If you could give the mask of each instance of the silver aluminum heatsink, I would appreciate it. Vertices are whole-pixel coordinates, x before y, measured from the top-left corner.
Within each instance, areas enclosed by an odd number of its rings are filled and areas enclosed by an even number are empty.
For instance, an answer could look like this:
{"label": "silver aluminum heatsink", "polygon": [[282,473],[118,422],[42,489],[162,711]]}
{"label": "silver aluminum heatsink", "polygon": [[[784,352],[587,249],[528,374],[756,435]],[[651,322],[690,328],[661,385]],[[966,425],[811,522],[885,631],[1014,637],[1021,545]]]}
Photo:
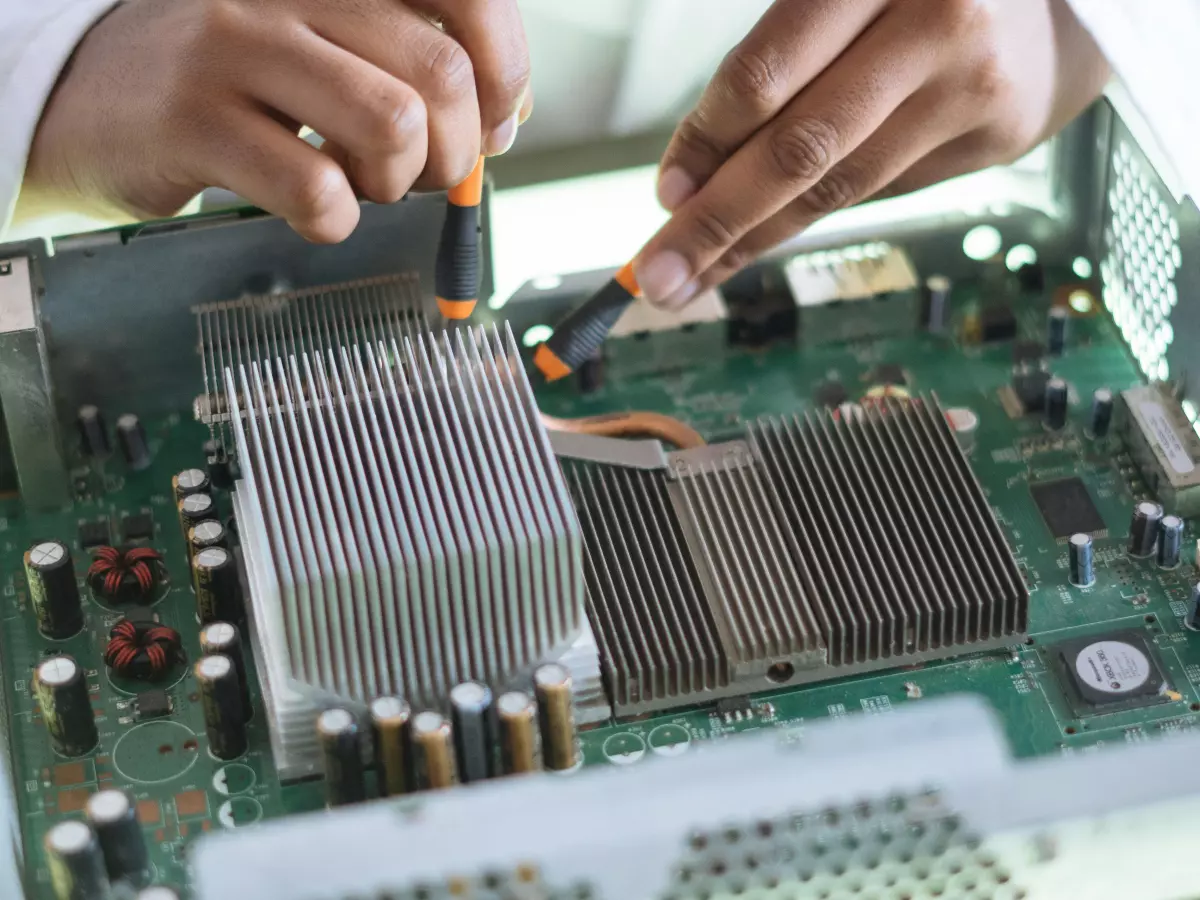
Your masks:
{"label": "silver aluminum heatsink", "polygon": [[455,683],[474,678],[499,686],[546,658],[566,651],[582,629],[581,538],[578,523],[538,412],[511,332],[476,330],[305,353],[227,371],[225,389],[242,477],[236,496],[261,679],[272,714],[272,737],[285,777],[306,772],[314,752],[313,712],[329,702],[365,704],[378,695],[400,693],[417,704],[437,702]]}
{"label": "silver aluminum heatsink", "polygon": [[799,684],[1005,646],[1019,641],[1027,628],[1028,592],[997,522],[934,397],[903,403],[889,401],[856,414],[820,413],[752,424],[745,441],[656,456],[598,438],[555,440],[584,531],[588,607],[614,709],[620,715],[635,715],[788,684]]}

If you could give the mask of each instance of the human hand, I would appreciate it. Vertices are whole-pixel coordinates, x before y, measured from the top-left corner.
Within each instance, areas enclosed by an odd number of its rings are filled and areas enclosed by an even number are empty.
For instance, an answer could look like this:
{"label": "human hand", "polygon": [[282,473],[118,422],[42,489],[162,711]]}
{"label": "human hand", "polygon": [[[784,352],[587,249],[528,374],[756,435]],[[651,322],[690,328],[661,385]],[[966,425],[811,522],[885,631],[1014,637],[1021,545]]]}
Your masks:
{"label": "human hand", "polygon": [[906,193],[952,177],[1016,159],[1063,127],[1100,94],[1109,76],[1107,61],[1062,0],[777,0],[747,38],[725,60],[698,105],[678,128],[660,167],[659,201],[675,215],[638,256],[634,270],[647,297],[670,307],[682,306],[702,290],[720,284],[759,256],[831,212],[878,196]]}
{"label": "human hand", "polygon": [[[453,186],[470,174],[479,156],[507,151],[530,107],[528,54],[515,0],[127,0],[98,23],[81,42],[44,111],[31,150],[21,195],[95,212],[157,217],[174,214],[205,187],[220,186],[283,218],[302,236],[316,242],[336,242],[347,238],[359,221],[358,195],[377,202],[397,202],[410,188],[437,189]],[[296,136],[305,124],[327,140],[320,151]]]}

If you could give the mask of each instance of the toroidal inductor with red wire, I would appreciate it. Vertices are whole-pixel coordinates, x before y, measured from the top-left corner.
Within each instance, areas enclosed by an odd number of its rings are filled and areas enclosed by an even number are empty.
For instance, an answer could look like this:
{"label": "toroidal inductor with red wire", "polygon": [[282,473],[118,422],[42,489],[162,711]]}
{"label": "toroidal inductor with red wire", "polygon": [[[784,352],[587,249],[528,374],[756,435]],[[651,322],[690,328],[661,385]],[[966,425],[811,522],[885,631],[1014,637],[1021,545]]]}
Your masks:
{"label": "toroidal inductor with red wire", "polygon": [[100,546],[92,551],[94,559],[88,570],[88,582],[100,596],[119,602],[145,599],[162,580],[162,555],[152,548],[140,547],[124,550],[109,546]]}
{"label": "toroidal inductor with red wire", "polygon": [[148,681],[156,681],[166,676],[176,662],[183,661],[181,637],[177,631],[152,621],[135,622],[129,619],[122,619],[110,630],[110,639],[104,654],[105,663],[118,675]]}

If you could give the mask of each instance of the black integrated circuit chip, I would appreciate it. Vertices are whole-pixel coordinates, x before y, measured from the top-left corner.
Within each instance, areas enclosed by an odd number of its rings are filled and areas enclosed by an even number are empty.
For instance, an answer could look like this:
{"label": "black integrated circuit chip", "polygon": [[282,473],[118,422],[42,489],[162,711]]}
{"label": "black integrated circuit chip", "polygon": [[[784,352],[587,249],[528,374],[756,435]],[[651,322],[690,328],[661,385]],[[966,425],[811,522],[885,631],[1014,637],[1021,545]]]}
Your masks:
{"label": "black integrated circuit chip", "polygon": [[108,519],[101,519],[81,522],[78,529],[78,538],[80,546],[85,549],[109,544],[111,541],[110,524]]}
{"label": "black integrated circuit chip", "polygon": [[152,515],[148,512],[137,513],[124,515],[121,520],[121,531],[123,541],[128,542],[143,540],[148,541],[154,538],[154,521]]}
{"label": "black integrated circuit chip", "polygon": [[172,708],[170,697],[166,690],[159,689],[153,689],[138,694],[136,702],[139,719],[147,719],[163,717],[171,714]]}
{"label": "black integrated circuit chip", "polygon": [[870,379],[873,383],[891,386],[906,386],[908,382],[908,376],[902,365],[894,363],[887,363],[877,366],[873,371]]}
{"label": "black integrated circuit chip", "polygon": [[1119,630],[1070,640],[1047,648],[1053,667],[1075,715],[1084,717],[1160,704],[1169,701],[1167,679],[1153,646],[1142,633],[1135,630]]}
{"label": "black integrated circuit chip", "polygon": [[1036,369],[1018,372],[1013,378],[1012,389],[1022,409],[1026,415],[1041,413],[1045,407],[1045,400],[1047,387],[1052,377],[1049,373],[1041,369]]}
{"label": "black integrated circuit chip", "polygon": [[992,304],[983,309],[980,315],[981,336],[982,342],[989,343],[1011,340],[1016,337],[1018,329],[1017,319],[1013,308],[1006,304]]}
{"label": "black integrated circuit chip", "polygon": [[1104,536],[1107,529],[1103,518],[1083,481],[1076,476],[1060,480],[1032,484],[1029,490],[1045,523],[1056,540],[1064,540],[1076,534],[1087,534],[1096,537]]}
{"label": "black integrated circuit chip", "polygon": [[845,385],[838,381],[829,381],[819,385],[814,394],[814,400],[817,405],[826,408],[836,408],[849,401],[850,395]]}

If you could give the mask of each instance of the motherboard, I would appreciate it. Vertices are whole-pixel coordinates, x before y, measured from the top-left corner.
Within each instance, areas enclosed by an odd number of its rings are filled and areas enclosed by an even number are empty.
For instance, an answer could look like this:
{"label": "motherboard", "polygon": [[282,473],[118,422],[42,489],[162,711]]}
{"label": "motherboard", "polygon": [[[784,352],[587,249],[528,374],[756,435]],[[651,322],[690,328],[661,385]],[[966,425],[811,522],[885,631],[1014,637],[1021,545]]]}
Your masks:
{"label": "motherboard", "polygon": [[[1028,260],[981,259],[968,279],[917,273],[901,247],[874,246],[785,264],[786,298],[758,271],[676,320],[634,308],[597,359],[552,386],[525,374],[540,325],[515,334],[504,320],[444,335],[417,312],[401,276],[310,292],[276,294],[195,308],[197,402],[166,416],[84,406],[69,437],[70,503],[41,513],[11,494],[0,507],[0,659],[28,897],[102,897],[110,884],[190,895],[193,850],[206,836],[384,796],[409,798],[542,768],[576,778],[580,769],[645,766],[768,729],[798,739],[818,720],[885,716],[950,695],[974,694],[992,708],[1018,758],[1069,756],[1193,729],[1200,721],[1200,596],[1196,593],[1197,435],[1173,383],[1146,379],[1083,260],[1063,271]],[[476,895],[450,883],[445,897]]]}

